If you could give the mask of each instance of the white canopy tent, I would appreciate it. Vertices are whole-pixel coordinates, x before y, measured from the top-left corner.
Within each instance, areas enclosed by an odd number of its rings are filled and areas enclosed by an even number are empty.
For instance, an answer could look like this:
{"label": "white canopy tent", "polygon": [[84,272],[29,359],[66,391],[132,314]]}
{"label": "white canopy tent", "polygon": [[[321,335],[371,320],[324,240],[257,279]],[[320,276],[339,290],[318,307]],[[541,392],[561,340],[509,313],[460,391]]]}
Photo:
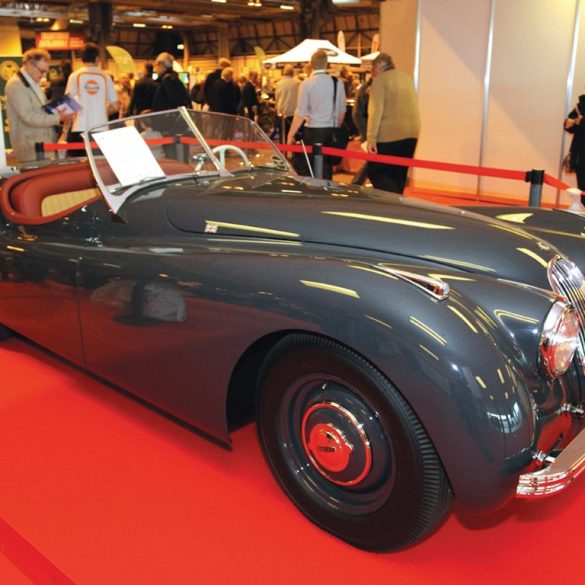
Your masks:
{"label": "white canopy tent", "polygon": [[362,56],[361,59],[362,61],[369,62],[373,61],[380,53],[379,51],[375,51],[373,52]]}
{"label": "white canopy tent", "polygon": [[313,53],[319,49],[324,49],[327,53],[329,63],[334,64],[361,65],[361,60],[341,50],[329,41],[316,39],[305,39],[298,45],[283,54],[264,60],[263,64],[268,67],[281,64],[294,63],[304,63],[309,61]]}

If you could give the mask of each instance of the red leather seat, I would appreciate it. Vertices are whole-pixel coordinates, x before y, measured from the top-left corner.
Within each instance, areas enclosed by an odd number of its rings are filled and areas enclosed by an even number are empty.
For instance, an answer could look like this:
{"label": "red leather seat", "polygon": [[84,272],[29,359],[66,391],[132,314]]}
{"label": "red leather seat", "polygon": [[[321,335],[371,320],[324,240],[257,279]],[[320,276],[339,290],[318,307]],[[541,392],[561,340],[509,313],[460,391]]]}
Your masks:
{"label": "red leather seat", "polygon": [[32,177],[15,186],[10,193],[10,199],[13,207],[16,212],[32,218],[42,217],[41,206],[44,198],[58,193],[94,188],[96,184],[88,165],[74,170],[64,170],[56,176],[52,173]]}

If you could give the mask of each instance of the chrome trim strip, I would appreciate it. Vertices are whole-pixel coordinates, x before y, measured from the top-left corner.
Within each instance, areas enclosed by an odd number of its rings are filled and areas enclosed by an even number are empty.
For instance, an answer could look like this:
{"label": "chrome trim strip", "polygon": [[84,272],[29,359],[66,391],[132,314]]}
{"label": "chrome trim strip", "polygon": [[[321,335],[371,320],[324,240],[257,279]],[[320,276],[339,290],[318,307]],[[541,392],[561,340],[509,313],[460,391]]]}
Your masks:
{"label": "chrome trim strip", "polygon": [[376,265],[375,267],[412,284],[437,300],[441,301],[445,299],[449,296],[450,288],[446,282],[427,276],[413,273],[403,270],[381,265]]}
{"label": "chrome trim strip", "polygon": [[520,475],[516,492],[517,498],[532,499],[548,496],[565,490],[585,469],[585,429],[583,429],[560,454],[548,468]]}

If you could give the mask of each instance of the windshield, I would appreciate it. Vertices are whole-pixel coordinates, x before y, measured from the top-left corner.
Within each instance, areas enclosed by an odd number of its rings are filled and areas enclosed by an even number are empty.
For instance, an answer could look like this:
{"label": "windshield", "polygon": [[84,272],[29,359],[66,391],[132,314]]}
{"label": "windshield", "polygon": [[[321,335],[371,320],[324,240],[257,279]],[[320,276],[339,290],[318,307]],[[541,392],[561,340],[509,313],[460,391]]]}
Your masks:
{"label": "windshield", "polygon": [[255,123],[247,118],[180,108],[176,110],[146,114],[125,119],[112,121],[88,131],[84,137],[89,159],[98,184],[112,210],[116,212],[130,195],[144,185],[191,177],[208,176],[229,176],[236,173],[264,168],[288,171],[290,166],[275,146]]}

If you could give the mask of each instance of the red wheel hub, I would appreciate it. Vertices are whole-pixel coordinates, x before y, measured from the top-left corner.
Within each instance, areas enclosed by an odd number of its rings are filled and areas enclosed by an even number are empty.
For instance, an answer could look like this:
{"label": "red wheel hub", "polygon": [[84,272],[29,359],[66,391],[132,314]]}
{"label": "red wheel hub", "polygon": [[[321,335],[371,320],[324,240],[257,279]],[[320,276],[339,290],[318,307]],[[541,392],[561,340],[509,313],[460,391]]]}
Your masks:
{"label": "red wheel hub", "polygon": [[370,443],[362,425],[354,415],[349,410],[334,402],[323,401],[312,405],[304,414],[301,429],[303,445],[306,454],[312,464],[319,473],[330,481],[341,486],[353,486],[358,484],[366,478],[372,469],[372,457]]}
{"label": "red wheel hub", "polygon": [[353,447],[347,440],[341,431],[332,425],[319,423],[312,428],[309,435],[308,447],[314,458],[320,466],[329,471],[336,472],[342,471],[348,466],[350,457]]}

